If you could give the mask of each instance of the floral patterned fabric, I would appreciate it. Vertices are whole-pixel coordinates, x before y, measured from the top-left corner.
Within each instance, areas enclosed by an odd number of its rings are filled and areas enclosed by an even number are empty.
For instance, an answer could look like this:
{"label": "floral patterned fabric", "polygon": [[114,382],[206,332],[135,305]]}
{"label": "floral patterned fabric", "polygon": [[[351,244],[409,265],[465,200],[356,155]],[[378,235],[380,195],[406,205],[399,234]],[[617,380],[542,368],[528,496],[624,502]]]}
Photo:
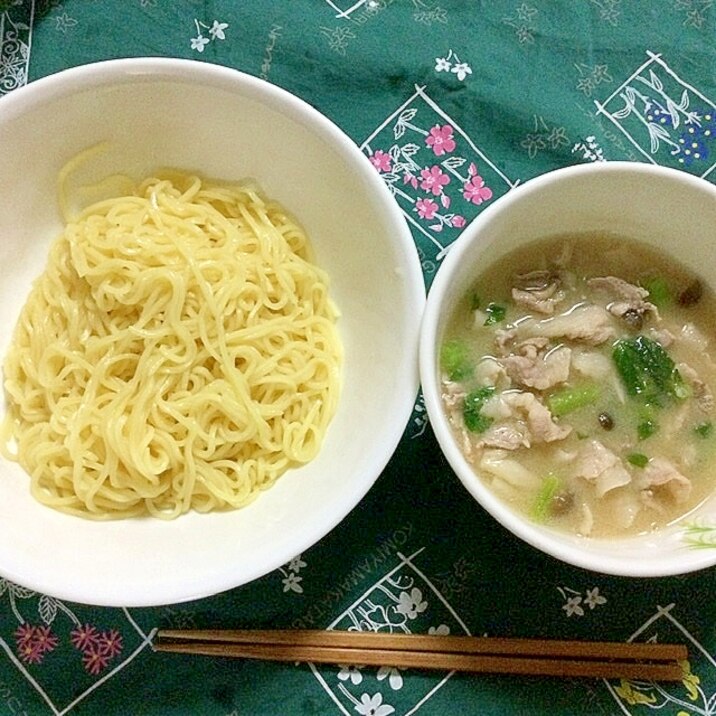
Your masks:
{"label": "floral patterned fabric", "polygon": [[[0,714],[205,714],[209,716],[387,716],[476,714],[707,716],[716,713],[716,612],[712,572],[645,581],[606,577],[562,564],[517,541],[472,502],[441,456],[418,400],[397,452],[372,491],[348,518],[312,549],[252,584],[197,602],[146,609],[100,609],[64,602],[0,579]],[[265,0],[259,2],[170,0],[0,0],[0,95],[62,68],[115,57],[154,55],[181,57],[230,66],[284,87],[318,107],[356,142],[390,189],[412,232],[428,287],[450,245],[484,209],[515,186],[550,169],[585,162],[620,160],[664,164],[712,181],[716,175],[716,4],[711,0]],[[534,679],[361,667],[273,664],[155,654],[150,645],[156,628],[218,627],[360,629],[408,632],[688,642],[691,655],[681,681],[667,686],[643,682]],[[716,549],[716,535],[701,532],[693,538],[704,549]]]}

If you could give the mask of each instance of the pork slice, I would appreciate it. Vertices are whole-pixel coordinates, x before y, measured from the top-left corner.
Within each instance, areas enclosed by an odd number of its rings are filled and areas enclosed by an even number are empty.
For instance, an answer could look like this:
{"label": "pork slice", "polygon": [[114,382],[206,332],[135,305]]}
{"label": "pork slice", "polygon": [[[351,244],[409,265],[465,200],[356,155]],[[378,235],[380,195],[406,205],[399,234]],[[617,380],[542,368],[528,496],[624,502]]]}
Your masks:
{"label": "pork slice", "polygon": [[649,294],[648,290],[630,283],[619,278],[611,276],[595,277],[587,280],[587,285],[591,288],[610,294],[616,300],[620,300],[635,303],[642,301],[647,298]]}
{"label": "pork slice", "polygon": [[534,440],[538,442],[552,442],[564,439],[571,433],[572,429],[570,426],[557,424],[548,408],[541,403],[531,394],[525,394],[534,399],[527,407],[527,422]]}
{"label": "pork slice", "polygon": [[527,447],[536,442],[551,442],[563,439],[571,433],[571,427],[557,424],[547,407],[542,404],[534,394],[527,392],[508,391],[492,397],[485,404],[482,410],[483,415],[490,417],[495,421],[482,436],[480,441],[483,446],[498,447],[513,450],[523,447]]}
{"label": "pork slice", "polygon": [[575,473],[577,477],[582,477],[595,485],[597,496],[601,498],[609,491],[631,483],[631,476],[624,466],[620,458],[614,453],[597,440],[591,440],[581,447],[577,462]]}
{"label": "pork slice", "polygon": [[512,288],[512,298],[518,306],[526,310],[546,315],[552,315],[557,304],[564,299],[564,292],[560,290],[559,280],[552,271],[540,270],[516,276],[516,286]]}
{"label": "pork slice", "polygon": [[442,402],[447,409],[451,409],[462,406],[467,393],[462,385],[456,382],[444,383],[441,395]]}
{"label": "pork slice", "polygon": [[517,274],[515,278],[515,286],[522,289],[533,289],[538,290],[547,288],[551,285],[557,283],[558,277],[555,272],[549,269],[537,269],[532,271]]}
{"label": "pork slice", "polygon": [[571,361],[571,349],[565,346],[559,346],[550,349],[549,339],[543,338],[530,338],[519,343],[515,348],[515,353],[501,359],[501,363],[509,377],[517,384],[539,390],[545,390],[568,380]]}
{"label": "pork slice", "polygon": [[449,422],[459,431],[462,448],[468,462],[472,462],[474,457],[473,452],[474,449],[468,431],[464,428],[463,411],[463,407],[466,394],[465,390],[457,383],[449,383],[444,385],[441,397]]}
{"label": "pork slice", "polygon": [[613,276],[595,277],[587,280],[587,285],[591,288],[606,294],[611,298],[611,302],[607,305],[607,310],[613,315],[619,318],[627,318],[633,321],[642,319],[648,314],[659,320],[659,315],[657,307],[646,300],[649,294],[648,290]]}
{"label": "pork slice", "polygon": [[526,338],[540,336],[552,339],[562,339],[585,343],[591,345],[598,345],[610,339],[615,337],[616,333],[610,315],[605,308],[592,304],[579,304],[568,312],[546,319],[538,320],[531,317],[517,323],[514,328],[516,338]]}
{"label": "pork slice", "polygon": [[509,328],[501,329],[497,329],[494,334],[496,351],[498,355],[505,355],[510,353],[510,346],[517,336],[518,332],[514,326]]}
{"label": "pork slice", "polygon": [[648,464],[644,467],[641,477],[641,481],[644,489],[650,489],[656,487],[665,486],[673,498],[678,503],[682,503],[687,500],[691,492],[692,486],[690,481],[687,477],[680,473],[676,467],[667,459],[658,456],[650,459]]}
{"label": "pork slice", "polygon": [[480,441],[481,447],[496,448],[507,450],[516,450],[522,447],[530,447],[531,443],[529,434],[526,424],[514,423],[504,423],[492,425],[483,435]]}

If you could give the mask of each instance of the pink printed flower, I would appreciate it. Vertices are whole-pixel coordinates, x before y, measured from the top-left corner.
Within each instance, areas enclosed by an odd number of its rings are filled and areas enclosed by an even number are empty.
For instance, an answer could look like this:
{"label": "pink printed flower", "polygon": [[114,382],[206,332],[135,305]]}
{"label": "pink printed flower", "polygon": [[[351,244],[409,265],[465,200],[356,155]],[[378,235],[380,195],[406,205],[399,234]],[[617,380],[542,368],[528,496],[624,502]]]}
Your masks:
{"label": "pink printed flower", "polygon": [[429,169],[422,169],[420,173],[421,179],[420,187],[425,191],[429,191],[436,196],[441,194],[444,186],[450,182],[450,178],[447,174],[443,173],[439,166],[434,165]]}
{"label": "pink printed flower", "polygon": [[420,218],[427,219],[433,219],[438,208],[438,204],[430,199],[418,199],[415,204],[416,209]]}
{"label": "pink printed flower", "polygon": [[391,156],[387,153],[381,150],[376,150],[369,158],[370,161],[379,172],[390,172],[392,167],[391,162]]}
{"label": "pink printed flower", "polygon": [[94,675],[99,674],[109,663],[110,656],[102,653],[98,650],[94,648],[90,648],[84,652],[83,661],[83,665],[88,672]]}
{"label": "pink printed flower", "polygon": [[429,134],[425,140],[427,146],[430,147],[436,156],[441,156],[446,153],[450,153],[456,148],[456,144],[453,138],[453,129],[451,125],[436,125],[430,129]]}
{"label": "pink printed flower", "polygon": [[467,200],[477,205],[492,198],[493,193],[491,189],[485,185],[484,179],[478,175],[474,175],[464,184],[463,191],[463,197]]}
{"label": "pink printed flower", "polygon": [[120,633],[115,630],[108,630],[110,631],[103,632],[99,640],[99,651],[103,654],[111,658],[121,653],[123,646],[123,639]]}
{"label": "pink printed flower", "polygon": [[45,654],[55,649],[58,643],[58,638],[53,634],[48,626],[35,626],[25,622],[16,630],[14,634],[17,646],[17,652],[21,659],[24,663],[38,664],[42,662]]}
{"label": "pink printed flower", "polygon": [[70,636],[72,644],[79,650],[83,651],[83,652],[97,647],[99,643],[99,634],[96,627],[86,623],[85,625],[77,627],[71,631]]}
{"label": "pink printed flower", "polygon": [[35,627],[24,621],[17,629],[14,634],[18,647],[21,647],[31,642],[35,633]]}
{"label": "pink printed flower", "polygon": [[22,661],[26,663],[35,664],[41,663],[44,657],[44,651],[40,645],[34,641],[29,641],[18,647],[18,653]]}
{"label": "pink printed flower", "polygon": [[33,639],[33,643],[44,653],[54,650],[58,644],[58,640],[57,636],[53,634],[49,626],[40,626],[35,628],[35,633]]}
{"label": "pink printed flower", "polygon": [[454,215],[451,221],[453,227],[460,228],[465,227],[466,221],[464,217],[460,215]]}

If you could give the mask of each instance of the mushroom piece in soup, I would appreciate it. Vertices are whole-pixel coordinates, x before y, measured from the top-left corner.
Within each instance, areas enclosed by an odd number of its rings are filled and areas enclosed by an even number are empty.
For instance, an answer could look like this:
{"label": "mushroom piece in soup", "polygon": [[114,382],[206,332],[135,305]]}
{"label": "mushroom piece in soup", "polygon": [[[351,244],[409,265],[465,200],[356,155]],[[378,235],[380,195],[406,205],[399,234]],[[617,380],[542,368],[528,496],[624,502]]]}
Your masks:
{"label": "mushroom piece in soup", "polygon": [[657,250],[625,238],[603,235],[577,238],[562,237],[536,242],[504,257],[481,274],[451,315],[440,351],[443,406],[465,456],[479,475],[499,497],[533,520],[566,532],[595,537],[634,535],[656,530],[686,515],[707,498],[716,485],[716,442],[714,394],[716,387],[716,362],[712,356],[716,310],[715,296],[694,275]]}

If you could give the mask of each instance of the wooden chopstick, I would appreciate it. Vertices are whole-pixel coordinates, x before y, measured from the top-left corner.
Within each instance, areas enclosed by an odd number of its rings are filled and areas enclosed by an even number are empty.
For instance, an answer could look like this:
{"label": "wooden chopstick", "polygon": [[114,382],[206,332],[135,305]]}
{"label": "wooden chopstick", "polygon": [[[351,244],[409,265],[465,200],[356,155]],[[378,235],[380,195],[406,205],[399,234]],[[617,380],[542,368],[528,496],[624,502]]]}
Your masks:
{"label": "wooden chopstick", "polygon": [[283,661],[381,666],[490,673],[527,674],[547,676],[642,679],[656,681],[678,681],[684,677],[679,662],[688,659],[687,646],[678,644],[631,643],[476,637],[449,635],[430,635],[308,630],[159,630],[153,645],[156,651],[215,656]]}

